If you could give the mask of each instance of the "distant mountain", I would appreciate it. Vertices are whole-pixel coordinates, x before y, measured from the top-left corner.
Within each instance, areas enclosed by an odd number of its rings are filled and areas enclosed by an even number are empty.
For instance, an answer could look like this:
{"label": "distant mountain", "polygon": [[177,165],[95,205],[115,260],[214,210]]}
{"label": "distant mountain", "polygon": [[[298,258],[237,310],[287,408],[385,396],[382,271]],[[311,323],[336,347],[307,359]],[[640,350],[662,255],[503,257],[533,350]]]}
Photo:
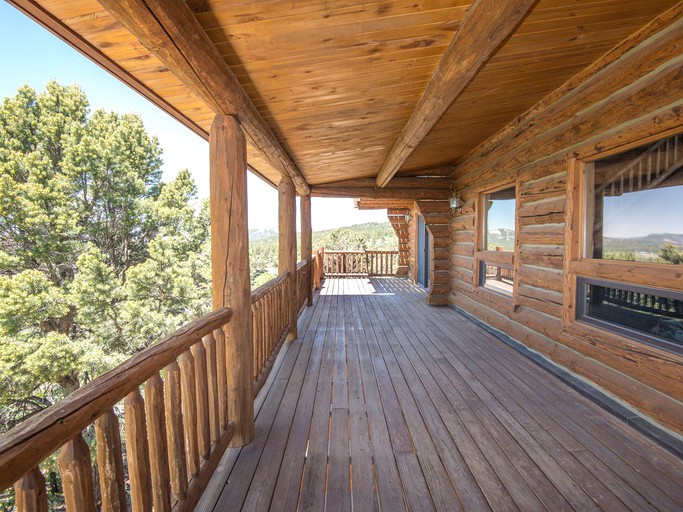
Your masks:
{"label": "distant mountain", "polygon": [[652,253],[657,253],[664,242],[669,242],[679,247],[683,247],[683,234],[662,233],[660,234],[651,234],[640,237],[623,238],[611,237],[604,237],[603,242],[605,250],[617,252],[626,252],[630,251]]}
{"label": "distant mountain", "polygon": [[249,229],[249,241],[256,241],[276,237],[279,235],[277,229],[267,229],[263,230],[259,229]]}

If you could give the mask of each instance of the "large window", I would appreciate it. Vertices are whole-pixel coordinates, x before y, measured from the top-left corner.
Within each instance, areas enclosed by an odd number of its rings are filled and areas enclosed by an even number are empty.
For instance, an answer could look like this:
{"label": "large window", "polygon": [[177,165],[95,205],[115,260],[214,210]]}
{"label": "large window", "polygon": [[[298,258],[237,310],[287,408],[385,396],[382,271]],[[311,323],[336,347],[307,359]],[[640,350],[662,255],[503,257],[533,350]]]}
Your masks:
{"label": "large window", "polygon": [[573,311],[566,315],[565,326],[571,328],[573,320],[613,334],[683,354],[683,280],[681,276],[683,261],[683,137],[681,134],[587,162],[575,162],[570,172],[570,200],[573,204],[573,228],[567,248],[570,258],[570,286],[565,301]]}
{"label": "large window", "polygon": [[480,243],[476,254],[478,269],[477,285],[506,295],[511,296],[514,288],[514,269],[513,264],[515,241],[515,216],[516,188],[513,186],[483,194],[480,203],[481,207],[480,224]]}

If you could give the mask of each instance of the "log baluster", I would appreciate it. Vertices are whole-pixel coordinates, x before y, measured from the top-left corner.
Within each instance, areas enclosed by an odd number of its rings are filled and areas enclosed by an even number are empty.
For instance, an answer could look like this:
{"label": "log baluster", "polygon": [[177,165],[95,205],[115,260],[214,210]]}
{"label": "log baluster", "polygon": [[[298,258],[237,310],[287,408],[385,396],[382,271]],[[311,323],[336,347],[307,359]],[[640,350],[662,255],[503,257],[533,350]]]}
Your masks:
{"label": "log baluster", "polygon": [[221,433],[225,431],[228,424],[227,401],[227,381],[225,351],[226,338],[222,328],[214,330],[214,338],[216,342],[216,354],[217,370],[218,392],[219,420]]}
{"label": "log baluster", "polygon": [[181,388],[182,404],[183,426],[185,442],[185,449],[187,460],[187,469],[190,476],[196,475],[199,470],[199,460],[197,412],[195,379],[194,358],[190,350],[188,350],[179,357],[179,362],[181,377]]}
{"label": "log baluster", "polygon": [[207,460],[211,446],[208,395],[206,352],[202,343],[200,342],[192,346],[191,351],[194,358],[195,374],[195,392],[197,409],[196,418],[198,425],[197,433],[199,453],[201,459]]}
{"label": "log baluster", "polygon": [[127,503],[124,480],[122,448],[118,418],[114,410],[110,409],[95,421],[95,430],[97,449],[97,463],[99,476],[101,497],[101,512],[111,512],[126,511]]}
{"label": "log baluster", "polygon": [[181,403],[186,398],[182,397],[180,368],[177,362],[173,361],[165,369],[164,393],[169,466],[171,490],[175,499],[179,501],[185,498],[188,484],[186,458],[184,441],[182,408]]}
{"label": "log baluster", "polygon": [[47,499],[46,484],[44,476],[38,467],[37,467],[27,473],[14,484],[15,498],[15,504],[17,512],[47,512],[48,508]]}
{"label": "log baluster", "polygon": [[203,337],[203,343],[206,354],[207,376],[208,395],[207,393],[210,430],[210,434],[211,444],[214,444],[218,439],[220,433],[220,429],[218,413],[218,387],[216,369],[216,357],[215,340],[212,333]]}
{"label": "log baluster", "polygon": [[70,512],[95,512],[92,471],[89,447],[80,433],[61,448],[57,463],[61,476],[66,510]]}
{"label": "log baluster", "polygon": [[131,503],[133,512],[146,512],[152,510],[152,502],[150,468],[144,402],[139,389],[135,389],[124,398],[124,412],[126,439],[126,451],[130,484]]}
{"label": "log baluster", "polygon": [[149,448],[151,478],[153,503],[155,512],[171,512],[171,496],[168,451],[167,445],[164,396],[164,384],[159,374],[154,374],[144,385],[145,397],[145,407]]}

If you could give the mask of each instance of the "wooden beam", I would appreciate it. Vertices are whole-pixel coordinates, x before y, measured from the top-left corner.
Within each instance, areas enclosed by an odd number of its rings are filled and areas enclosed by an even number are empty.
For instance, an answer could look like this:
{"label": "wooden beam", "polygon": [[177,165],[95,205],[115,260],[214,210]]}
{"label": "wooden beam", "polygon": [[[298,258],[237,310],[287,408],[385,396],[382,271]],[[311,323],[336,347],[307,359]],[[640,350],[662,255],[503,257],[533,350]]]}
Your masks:
{"label": "wooden beam", "polygon": [[409,210],[413,207],[414,201],[407,199],[383,199],[361,198],[355,198],[355,207],[360,210],[387,209],[405,209]]}
{"label": "wooden beam", "polygon": [[296,202],[295,189],[291,180],[287,177],[283,177],[278,187],[278,209],[279,227],[279,274],[289,272],[287,288],[288,302],[289,333],[286,340],[290,341],[297,338],[297,330],[298,308],[296,279],[297,278]]}
{"label": "wooden beam", "polygon": [[419,177],[415,178],[396,178],[385,188],[380,188],[375,185],[375,180],[371,178],[365,179],[347,180],[317,185],[311,187],[311,195],[319,197],[349,197],[365,199],[403,200],[434,199],[448,199],[451,194],[451,180],[447,178],[435,177]]}
{"label": "wooden beam", "polygon": [[283,175],[292,178],[300,195],[308,195],[310,191],[306,180],[256,108],[233,74],[230,68],[209,38],[186,3],[181,0],[101,0],[101,4],[193,92],[218,114],[235,115],[254,145],[271,164]]}
{"label": "wooden beam", "polygon": [[463,92],[489,60],[516,29],[538,0],[477,0],[471,7],[429,81],[409,120],[385,160],[376,178],[377,187],[385,187],[458,96]]}
{"label": "wooden beam", "polygon": [[312,306],[312,301],[313,297],[312,290],[312,233],[311,210],[311,200],[310,196],[305,196],[300,198],[301,237],[301,251],[300,260],[308,260],[308,269],[306,275],[308,295],[307,301],[308,306]]}
{"label": "wooden beam", "polygon": [[254,430],[252,379],[251,299],[248,242],[246,140],[238,122],[233,116],[217,115],[212,124],[210,135],[210,198],[212,277],[212,295],[214,310],[229,304],[233,312],[232,320],[223,328],[226,338],[226,370],[228,386],[228,416],[235,424],[235,433],[229,445],[233,447],[242,446],[252,441]]}

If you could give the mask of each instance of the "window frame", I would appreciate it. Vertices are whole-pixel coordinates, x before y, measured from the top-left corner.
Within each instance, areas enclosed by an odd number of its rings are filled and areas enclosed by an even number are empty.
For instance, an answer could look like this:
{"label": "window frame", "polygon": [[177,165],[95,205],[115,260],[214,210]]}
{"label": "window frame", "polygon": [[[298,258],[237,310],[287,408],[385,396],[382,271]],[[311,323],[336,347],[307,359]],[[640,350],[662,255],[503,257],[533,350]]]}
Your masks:
{"label": "window frame", "polygon": [[[562,329],[565,334],[597,341],[602,344],[630,348],[636,346],[642,351],[648,351],[660,356],[664,354],[683,359],[679,353],[664,346],[659,340],[655,343],[645,337],[628,335],[628,330],[607,322],[587,322],[579,317],[579,280],[606,282],[616,286],[637,287],[642,291],[664,291],[678,293],[683,292],[683,265],[599,259],[586,257],[586,230],[588,214],[586,172],[597,160],[670,137],[683,132],[680,127],[608,149],[595,150],[601,146],[598,142],[568,157],[567,180],[567,198],[565,216],[566,235],[565,243]],[[668,283],[664,289],[660,283]]]}
{"label": "window frame", "polygon": [[[518,213],[519,195],[519,189],[516,179],[479,191],[477,198],[477,210],[475,232],[473,284],[476,293],[482,293],[494,300],[500,299],[499,305],[508,308],[516,304],[517,284],[517,259],[519,231],[519,217]],[[487,242],[486,232],[488,228],[488,221],[485,209],[487,195],[514,187],[515,193],[515,220],[515,239],[512,251],[501,251],[489,250],[484,246]],[[513,291],[509,294],[491,287],[481,283],[481,271],[482,263],[497,263],[512,270],[513,276]]]}

